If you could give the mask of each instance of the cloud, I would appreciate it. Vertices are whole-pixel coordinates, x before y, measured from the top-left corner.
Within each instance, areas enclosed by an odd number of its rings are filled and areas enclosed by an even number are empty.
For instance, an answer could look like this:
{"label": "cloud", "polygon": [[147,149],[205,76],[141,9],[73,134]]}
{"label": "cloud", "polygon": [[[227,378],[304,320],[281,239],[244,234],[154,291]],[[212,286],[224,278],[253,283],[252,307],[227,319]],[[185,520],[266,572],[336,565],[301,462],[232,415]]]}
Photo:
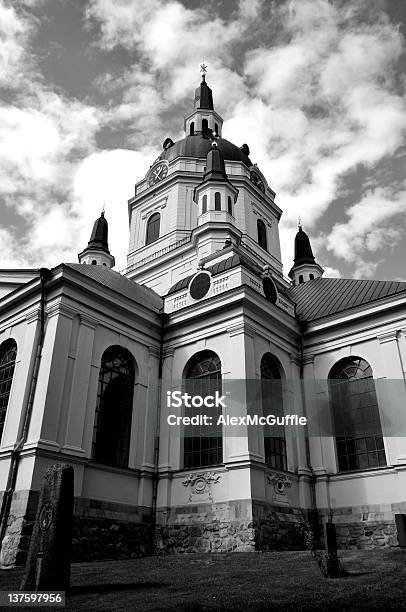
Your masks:
{"label": "cloud", "polygon": [[[402,237],[396,225],[399,196],[376,169],[402,147],[406,126],[406,109],[403,86],[397,72],[405,47],[399,28],[390,21],[381,4],[359,0],[349,3],[308,0],[274,3],[240,0],[227,17],[215,11],[215,3],[190,8],[175,0],[90,0],[83,5],[90,51],[100,64],[110,66],[89,86],[87,99],[78,99],[52,86],[40,69],[33,42],[40,23],[29,10],[30,5],[40,6],[43,0],[26,0],[10,5],[0,0],[0,83],[6,90],[5,102],[0,108],[0,177],[4,201],[31,230],[25,234],[26,262],[38,265],[72,257],[86,243],[95,217],[106,199],[112,251],[123,263],[127,242],[127,202],[136,180],[142,177],[159,151],[158,147],[167,135],[180,139],[183,116],[192,106],[193,88],[198,84],[198,68],[203,58],[209,65],[208,81],[213,90],[216,109],[225,117],[224,136],[238,145],[249,143],[252,161],[257,162],[277,194],[277,202],[284,211],[280,228],[284,263],[290,268],[298,215],[302,217],[306,231],[316,236],[319,222],[325,222],[338,198],[347,197],[347,215],[333,213],[336,221],[330,233],[322,236],[328,253],[337,258],[327,262],[331,274],[336,274],[341,261],[368,275],[375,273],[389,242],[396,245]],[[361,196],[353,194],[351,180],[359,167],[369,170],[368,185],[361,186]],[[382,214],[374,227],[363,227],[361,216],[370,217],[366,202]],[[108,144],[110,135],[115,133],[115,145]],[[65,241],[57,232],[65,226]]]}
{"label": "cloud", "polygon": [[353,275],[370,277],[374,274],[379,263],[366,260],[369,255],[387,251],[394,248],[405,235],[404,228],[406,217],[406,187],[394,193],[388,189],[380,188],[368,191],[359,202],[349,208],[346,212],[348,220],[334,225],[330,234],[326,239],[326,248],[336,256],[355,266]]}

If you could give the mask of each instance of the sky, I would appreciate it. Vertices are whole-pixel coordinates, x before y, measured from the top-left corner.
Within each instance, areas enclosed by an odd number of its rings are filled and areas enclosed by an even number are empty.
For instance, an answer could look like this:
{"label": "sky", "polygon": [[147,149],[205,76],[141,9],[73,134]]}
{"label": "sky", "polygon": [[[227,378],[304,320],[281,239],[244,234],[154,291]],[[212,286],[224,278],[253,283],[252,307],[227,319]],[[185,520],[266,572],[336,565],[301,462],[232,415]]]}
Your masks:
{"label": "sky", "polygon": [[125,267],[128,238],[127,201],[161,150],[165,137],[183,138],[183,117],[191,111],[195,87],[199,84],[202,60],[208,65],[207,82],[213,90],[215,109],[224,117],[223,136],[237,145],[249,143],[251,160],[259,166],[277,196],[276,202],[283,211],[280,233],[285,274],[293,262],[293,241],[299,217],[310,238],[318,262],[325,268],[325,276],[406,280],[406,191],[405,154],[406,112],[405,39],[406,3],[395,0],[238,0],[167,0],[0,0],[0,268],[54,266],[63,261],[74,261],[88,242],[93,223],[104,206],[109,224],[109,244],[119,270]]}

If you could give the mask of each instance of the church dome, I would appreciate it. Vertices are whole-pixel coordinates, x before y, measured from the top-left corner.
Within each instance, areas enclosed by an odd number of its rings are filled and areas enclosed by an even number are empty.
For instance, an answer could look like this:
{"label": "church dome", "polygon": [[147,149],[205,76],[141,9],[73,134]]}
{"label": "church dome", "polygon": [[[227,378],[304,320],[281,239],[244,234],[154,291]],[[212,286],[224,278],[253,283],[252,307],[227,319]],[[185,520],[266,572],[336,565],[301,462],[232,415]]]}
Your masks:
{"label": "church dome", "polygon": [[[210,139],[206,138],[200,134],[189,135],[173,144],[173,145],[162,152],[158,159],[166,160],[169,162],[179,157],[206,158],[208,153],[212,148],[212,143]],[[225,161],[238,161],[243,163],[248,167],[252,166],[252,163],[248,156],[237,146],[227,140],[222,138],[217,139],[218,146],[222,153]]]}

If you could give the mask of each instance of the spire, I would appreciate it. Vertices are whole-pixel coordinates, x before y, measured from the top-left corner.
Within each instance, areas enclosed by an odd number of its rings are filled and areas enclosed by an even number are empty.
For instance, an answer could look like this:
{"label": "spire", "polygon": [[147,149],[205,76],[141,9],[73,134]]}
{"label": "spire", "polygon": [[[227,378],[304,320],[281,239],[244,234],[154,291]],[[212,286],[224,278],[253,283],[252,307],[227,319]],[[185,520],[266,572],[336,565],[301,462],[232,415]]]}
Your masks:
{"label": "spire", "polygon": [[195,93],[195,104],[194,102],[195,109],[199,108],[204,109],[214,110],[213,101],[212,90],[208,86],[205,79],[207,70],[207,66],[203,63],[201,66],[202,80],[199,87],[196,88]]}
{"label": "spire", "polygon": [[317,278],[323,275],[324,271],[322,267],[316,262],[312,250],[309,237],[303,230],[299,219],[298,231],[295,237],[294,246],[294,264],[289,272],[289,276],[295,285]]}
{"label": "spire", "polygon": [[80,253],[78,257],[80,263],[100,264],[109,267],[113,267],[115,263],[114,257],[110,253],[108,246],[108,224],[103,210],[99,218],[95,221],[88,245],[85,250]]}
{"label": "spire", "polygon": [[228,179],[225,168],[225,164],[223,155],[221,151],[218,147],[215,138],[212,142],[212,147],[207,154],[206,169],[203,179],[203,183],[210,180],[215,180],[228,181]]}
{"label": "spire", "polygon": [[108,243],[108,224],[106,218],[105,220],[104,211],[102,211],[100,217],[95,221],[89,242],[88,243],[88,248],[96,248],[104,250],[109,254]]}
{"label": "spire", "polygon": [[312,250],[309,237],[303,230],[301,224],[299,224],[297,233],[295,238],[294,251],[294,264],[297,265],[304,263],[314,263],[315,259]]}

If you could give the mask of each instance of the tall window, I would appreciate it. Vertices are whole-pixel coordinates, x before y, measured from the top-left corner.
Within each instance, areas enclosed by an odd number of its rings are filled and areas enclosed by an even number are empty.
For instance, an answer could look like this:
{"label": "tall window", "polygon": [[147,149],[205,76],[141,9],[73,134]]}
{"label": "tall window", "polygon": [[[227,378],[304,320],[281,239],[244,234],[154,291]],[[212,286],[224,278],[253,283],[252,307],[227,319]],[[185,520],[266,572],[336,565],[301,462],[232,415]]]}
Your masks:
{"label": "tall window", "polygon": [[0,441],[3,431],[12,382],[14,373],[17,350],[17,346],[15,340],[9,339],[0,344]]}
{"label": "tall window", "polygon": [[208,132],[208,121],[207,119],[203,119],[202,122],[202,133],[204,134]]}
{"label": "tall window", "polygon": [[386,459],[372,369],[368,362],[359,357],[349,357],[341,360],[334,365],[329,374],[329,383],[335,429],[338,464],[339,471],[359,470],[378,467],[386,465]]}
{"label": "tall window", "polygon": [[[222,426],[217,426],[217,419],[221,412],[221,408],[208,408],[202,405],[202,408],[185,408],[185,416],[193,416],[197,414],[206,414],[212,417],[212,425],[194,426],[186,426],[184,433],[184,468],[195,468],[219,464],[223,462],[222,443]],[[198,353],[189,361],[185,370],[185,389],[188,394],[201,396],[214,395],[216,391],[222,394],[221,369],[221,362],[218,356],[212,351],[206,350]]]}
{"label": "tall window", "polygon": [[304,282],[304,278],[303,275],[299,275],[299,284],[302,284]]}
{"label": "tall window", "polygon": [[129,450],[133,402],[133,398],[135,374],[133,357],[127,350],[119,346],[112,346],[105,351],[102,358],[99,379],[94,429],[92,455],[93,459],[99,462],[120,467],[128,467]]}
{"label": "tall window", "polygon": [[207,195],[204,195],[202,199],[202,214],[205,214],[207,211]]}
{"label": "tall window", "polygon": [[190,127],[190,135],[194,135],[194,122],[191,122]]}
{"label": "tall window", "polygon": [[[281,367],[277,359],[269,353],[266,353],[261,360],[261,390],[263,415],[266,416],[272,414],[276,416],[283,416],[283,391],[281,375]],[[268,467],[283,470],[287,470],[287,464],[286,443],[284,427],[280,426],[272,427],[265,424],[264,429],[265,462]]]}
{"label": "tall window", "polygon": [[215,192],[215,211],[220,211],[221,209],[221,196],[220,192]]}
{"label": "tall window", "polygon": [[146,240],[146,245],[150,244],[154,242],[159,239],[160,225],[160,213],[154,213],[149,219],[147,223]]}
{"label": "tall window", "polygon": [[231,196],[228,196],[227,203],[228,209],[228,213],[232,215],[233,213],[232,200]]}
{"label": "tall window", "polygon": [[257,222],[257,228],[258,242],[259,246],[265,250],[267,250],[267,236],[266,227],[264,222],[262,219],[258,219]]}

